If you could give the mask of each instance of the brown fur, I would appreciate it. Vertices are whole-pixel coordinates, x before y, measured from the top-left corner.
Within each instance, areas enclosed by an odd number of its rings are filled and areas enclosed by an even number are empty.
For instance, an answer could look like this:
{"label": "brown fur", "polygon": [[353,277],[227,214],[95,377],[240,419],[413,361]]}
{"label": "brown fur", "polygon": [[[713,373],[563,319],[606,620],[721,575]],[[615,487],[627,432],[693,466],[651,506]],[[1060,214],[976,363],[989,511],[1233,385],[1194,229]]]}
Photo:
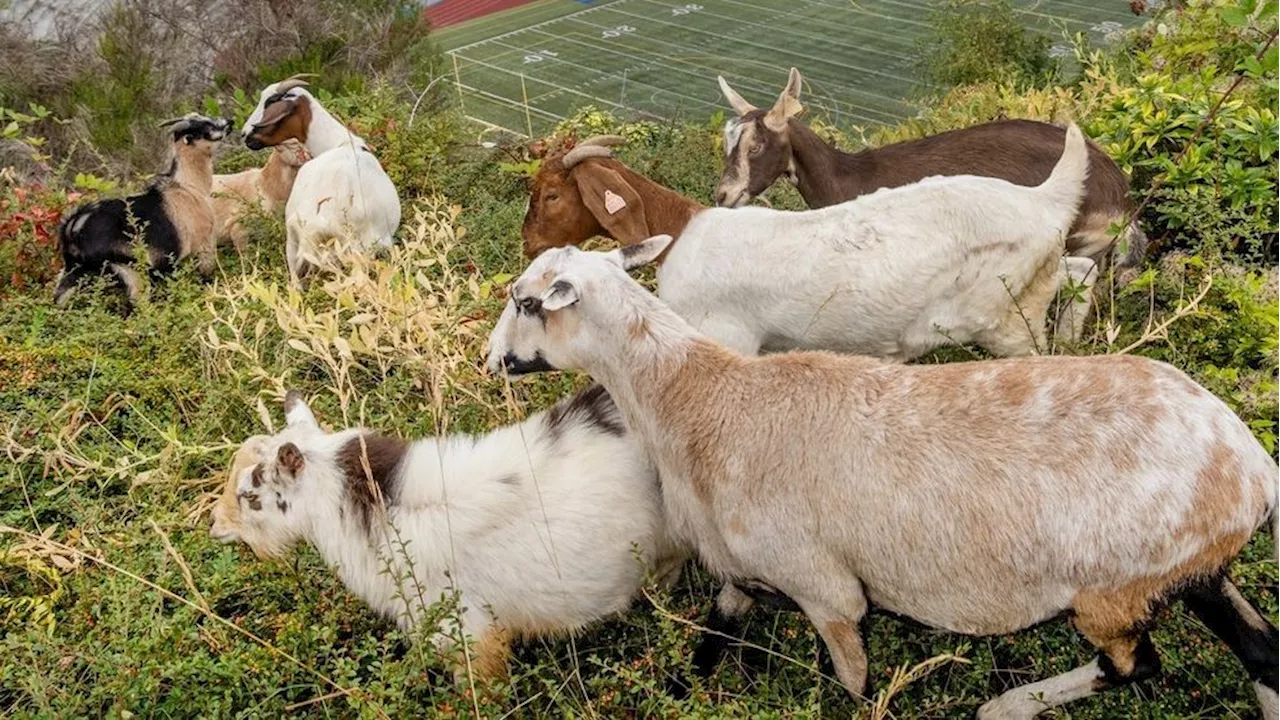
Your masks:
{"label": "brown fur", "polygon": [[254,129],[250,136],[268,147],[278,145],[292,138],[305,145],[310,125],[312,112],[309,98],[304,95],[293,97],[278,101],[264,108],[264,122]]}
{"label": "brown fur", "polygon": [[212,182],[214,217],[214,240],[217,245],[230,241],[238,253],[245,249],[245,231],[240,221],[251,206],[260,205],[264,212],[273,213],[284,206],[287,201],[299,168],[308,158],[305,148],[296,141],[290,140],[275,147],[264,166],[233,174],[215,175]]}
{"label": "brown fur", "polygon": [[371,433],[365,433],[347,442],[340,448],[335,459],[347,480],[347,497],[359,516],[363,526],[367,532],[372,528],[375,514],[383,508],[397,504],[399,489],[398,468],[408,448],[408,443],[399,438]]}
{"label": "brown fur", "polygon": [[[199,272],[203,275],[210,275],[216,266],[215,246],[213,242],[214,216],[211,193],[214,143],[206,141],[197,141],[191,144],[175,143],[175,170],[163,190],[165,211],[174,224],[180,241],[180,259],[195,255]],[[152,266],[159,265],[163,259],[159,257],[151,257]]]}
{"label": "brown fur", "polygon": [[[770,110],[757,109],[743,117],[743,122],[753,123],[756,137],[765,145],[761,156],[754,160],[778,169],[772,177],[752,178],[751,190],[767,188],[790,163],[794,168],[796,187],[811,209],[842,203],[881,188],[899,187],[935,175],[974,175],[1002,178],[1019,185],[1032,186],[1044,183],[1061,155],[1066,129],[1046,123],[1027,120],[1002,120],[854,153],[845,153],[824,142],[801,120],[791,117],[784,133],[769,133],[765,119]],[[1105,262],[1110,227],[1113,222],[1126,222],[1133,206],[1128,194],[1129,178],[1104,151],[1089,142],[1090,163],[1085,196],[1067,242],[1067,252]],[[732,157],[725,168],[732,168]]]}
{"label": "brown fur", "polygon": [[[564,152],[546,157],[533,180],[529,204],[522,228],[525,255],[531,258],[551,248],[579,244],[596,235],[603,235],[630,246],[656,234],[669,234],[677,238],[691,219],[703,206],[657,184],[611,158],[589,158],[566,170],[563,165]],[[619,195],[626,203],[626,207],[613,214],[606,212],[603,193],[607,190]]]}

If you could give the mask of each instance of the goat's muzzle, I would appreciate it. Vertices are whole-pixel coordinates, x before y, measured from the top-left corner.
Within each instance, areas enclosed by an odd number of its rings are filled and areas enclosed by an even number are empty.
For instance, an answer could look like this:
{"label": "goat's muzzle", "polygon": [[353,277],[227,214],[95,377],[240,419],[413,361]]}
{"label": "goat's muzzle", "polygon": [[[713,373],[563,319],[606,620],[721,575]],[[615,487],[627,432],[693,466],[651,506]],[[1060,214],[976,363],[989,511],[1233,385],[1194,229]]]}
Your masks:
{"label": "goat's muzzle", "polygon": [[510,376],[515,376],[540,372],[549,372],[557,369],[548,363],[539,352],[531,360],[523,360],[519,358],[512,352],[508,352],[501,360],[502,369]]}
{"label": "goat's muzzle", "polygon": [[243,141],[246,148],[256,151],[267,146],[252,133],[248,134],[250,135],[245,136]]}

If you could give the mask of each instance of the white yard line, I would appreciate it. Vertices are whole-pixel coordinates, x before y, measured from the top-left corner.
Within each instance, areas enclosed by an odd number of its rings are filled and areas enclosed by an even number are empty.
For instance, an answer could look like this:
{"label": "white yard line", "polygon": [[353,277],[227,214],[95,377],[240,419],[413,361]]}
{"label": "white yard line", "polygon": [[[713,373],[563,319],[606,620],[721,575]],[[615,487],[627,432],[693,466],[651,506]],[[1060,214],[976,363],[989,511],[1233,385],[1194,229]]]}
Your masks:
{"label": "white yard line", "polygon": [[593,12],[615,4],[620,4],[628,0],[607,0],[606,2],[564,15],[511,31],[492,37],[477,41],[447,51],[453,53],[462,51],[491,41],[504,39],[526,31],[539,28],[546,25]]}
{"label": "white yard line", "polygon": [[[773,12],[811,22],[822,23],[823,19],[797,13],[788,12],[783,10],[775,10],[766,6],[760,6],[738,0],[717,0],[765,12]],[[826,8],[852,14],[851,19],[855,19],[859,15],[888,19],[897,21],[899,19],[870,12],[862,8],[855,2],[851,2],[845,6],[835,6],[821,5]],[[868,33],[878,37],[899,41],[910,40],[900,35],[893,35],[882,31],[865,28],[858,28],[859,32]],[[871,48],[869,49],[903,59],[910,59],[910,56],[900,56]]]}
{"label": "white yard line", "polygon": [[[714,37],[727,39],[774,53],[804,58],[813,62],[838,67],[852,71],[876,75],[895,80],[902,79],[891,74],[866,68],[848,65],[834,60],[806,54],[793,50],[788,50],[750,41],[736,37],[730,37],[710,31],[699,28],[671,23],[644,15],[626,12],[615,8],[612,12],[650,22],[689,30]],[[897,103],[899,99],[864,90],[859,90],[864,94],[877,97]]]}
{"label": "white yard line", "polygon": [[[690,61],[684,61],[673,64],[665,61],[656,52],[615,43],[601,45],[576,39],[570,35],[553,36],[543,30],[538,31],[556,40],[573,42],[597,51],[602,50],[617,55],[648,63],[653,63],[661,66],[668,71],[697,78],[699,82],[707,82],[710,77],[717,73],[716,69]],[[821,102],[811,99],[805,101],[808,106],[833,114],[847,114],[871,123],[879,123],[884,121],[855,111],[829,107]],[[734,81],[741,87],[764,94],[770,95],[777,90],[764,81],[747,77],[746,82]],[[854,108],[880,114],[896,120],[901,117],[879,109],[842,101],[837,101]],[[708,101],[667,90],[668,93],[675,94],[717,109],[727,109],[727,107],[715,102]],[[648,41],[671,45],[696,55],[693,49],[649,38],[643,38]],[[619,47],[638,52],[652,53],[654,57],[649,57],[623,52]],[[698,68],[702,72],[696,72],[685,68],[686,65]],[[836,100],[827,93],[828,98]]]}
{"label": "white yard line", "polygon": [[[829,87],[835,87],[849,95],[863,95],[888,100],[892,103],[900,105],[908,105],[905,101],[869,91],[852,88],[832,82],[823,83]],[[672,47],[694,56],[706,56],[706,53],[691,47],[658,39],[647,35],[641,35],[637,33],[635,38],[650,42],[658,43]],[[882,115],[891,119],[898,120],[903,116],[872,106],[861,105],[848,101],[837,100],[845,104]],[[598,25],[585,20],[577,19],[576,22],[587,24],[599,28],[607,28],[607,26]],[[710,72],[709,77],[717,73],[716,69],[695,63],[688,63],[707,68]],[[771,94],[776,91],[776,87],[763,91]],[[755,81],[762,85],[764,81]],[[628,49],[639,50],[630,46]],[[832,100],[837,99],[829,94]]]}
{"label": "white yard line", "polygon": [[[711,17],[741,25],[763,28],[774,33],[797,35],[812,40],[820,40],[830,45],[842,47],[853,47],[846,42],[842,42],[824,35],[809,33],[803,30],[795,30],[785,27],[770,25],[717,14],[704,9],[695,14],[701,16]],[[874,48],[866,48],[867,51],[889,56],[902,61],[910,58]],[[665,5],[657,0],[641,0],[668,9],[676,6]],[[913,79],[894,75],[896,79],[909,82]],[[874,31],[865,31],[859,27],[856,32],[874,34]],[[793,15],[780,10],[777,14]],[[766,8],[764,12],[770,12]]]}
{"label": "white yard line", "polygon": [[[587,93],[549,81],[531,77],[525,74],[483,61],[472,58],[459,57],[465,61],[484,66],[517,77],[524,77],[526,81],[530,80],[557,88],[562,91],[572,93],[595,101],[607,103],[619,108],[634,109]],[[513,101],[518,105],[524,108],[524,103],[520,101]],[[536,112],[546,112],[553,115],[548,111],[541,111],[537,108],[531,108]],[[560,120],[565,117],[556,115]]]}

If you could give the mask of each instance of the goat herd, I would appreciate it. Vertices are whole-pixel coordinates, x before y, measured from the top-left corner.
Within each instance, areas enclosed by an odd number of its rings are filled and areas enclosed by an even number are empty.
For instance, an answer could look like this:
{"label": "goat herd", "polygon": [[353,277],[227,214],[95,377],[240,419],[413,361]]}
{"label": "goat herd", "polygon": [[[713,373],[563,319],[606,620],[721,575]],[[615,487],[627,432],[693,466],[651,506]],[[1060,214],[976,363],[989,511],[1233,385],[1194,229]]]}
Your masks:
{"label": "goat herd", "polygon": [[[1161,665],[1148,633],[1163,605],[1180,598],[1243,661],[1267,720],[1277,719],[1277,631],[1229,582],[1227,567],[1267,518],[1277,518],[1277,464],[1227,406],[1174,367],[1134,356],[1042,357],[1050,324],[1059,340],[1079,335],[1098,271],[1140,264],[1146,239],[1133,221],[1125,174],[1076,128],[1007,120],[850,155],[826,145],[799,119],[801,79],[795,70],[774,106],[757,110],[720,78],[721,90],[738,115],[724,128],[725,167],[712,209],[667,190],[611,158],[613,138],[596,138],[547,156],[536,174],[521,235],[532,264],[515,282],[489,342],[488,368],[510,374],[575,368],[600,383],[545,411],[483,436],[403,440],[360,428],[325,432],[297,392],[285,396],[286,428],[242,444],[214,515],[213,536],[247,543],[260,557],[278,557],[301,539],[312,543],[352,591],[407,629],[444,595],[459,595],[458,624],[480,675],[502,675],[512,640],[571,632],[626,609],[648,577],[670,583],[691,555],[724,582],[693,664],[700,673],[714,668],[720,644],[757,600],[802,610],[822,637],[841,683],[855,697],[863,693],[868,665],[858,625],[872,605],[948,631],[977,635],[1008,633],[1065,614],[1099,653],[1087,666],[1005,692],[979,708],[979,718],[1030,718],[1051,707],[1155,675]],[[229,123],[193,115],[172,122],[175,166],[142,195],[88,205],[68,215],[59,233],[66,268],[54,294],[61,303],[85,273],[113,271],[133,296],[138,288],[131,237],[144,239],[152,271],[163,272],[191,254],[207,272],[220,239],[243,243],[237,217],[248,202],[285,203],[288,269],[295,281],[350,252],[373,252],[392,243],[401,212],[395,189],[373,154],[294,78],[266,88],[243,133],[247,146],[276,148],[264,169],[213,177],[212,152]],[[939,345],[974,342],[996,356],[1033,356],[951,364],[903,364]],[[786,212],[743,206],[784,175],[814,210]],[[656,297],[628,276],[627,270],[658,262]],[[572,247],[597,234],[620,242],[618,250],[590,253]],[[1054,298],[1065,284],[1082,290],[1054,311]],[[458,635],[442,630],[435,641],[449,649]]]}

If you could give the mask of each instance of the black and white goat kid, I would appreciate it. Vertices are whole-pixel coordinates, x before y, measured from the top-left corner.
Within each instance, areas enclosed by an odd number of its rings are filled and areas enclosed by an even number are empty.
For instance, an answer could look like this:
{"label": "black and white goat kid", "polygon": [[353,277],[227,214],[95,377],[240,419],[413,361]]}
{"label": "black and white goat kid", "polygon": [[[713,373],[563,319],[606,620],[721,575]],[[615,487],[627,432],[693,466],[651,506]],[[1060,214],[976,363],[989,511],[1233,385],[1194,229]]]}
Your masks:
{"label": "black and white goat kid", "polygon": [[74,209],[64,217],[57,231],[64,268],[54,290],[54,302],[63,306],[72,295],[82,277],[110,270],[124,287],[130,303],[135,300],[142,286],[133,265],[135,261],[134,240],[143,241],[152,275],[170,274],[181,260],[195,254],[201,275],[213,272],[216,249],[212,239],[214,217],[211,194],[213,155],[216,144],[224,138],[230,125],[228,120],[209,118],[194,113],[160,124],[170,130],[174,155],[169,169],[152,181],[144,192],[133,196],[90,202]]}

